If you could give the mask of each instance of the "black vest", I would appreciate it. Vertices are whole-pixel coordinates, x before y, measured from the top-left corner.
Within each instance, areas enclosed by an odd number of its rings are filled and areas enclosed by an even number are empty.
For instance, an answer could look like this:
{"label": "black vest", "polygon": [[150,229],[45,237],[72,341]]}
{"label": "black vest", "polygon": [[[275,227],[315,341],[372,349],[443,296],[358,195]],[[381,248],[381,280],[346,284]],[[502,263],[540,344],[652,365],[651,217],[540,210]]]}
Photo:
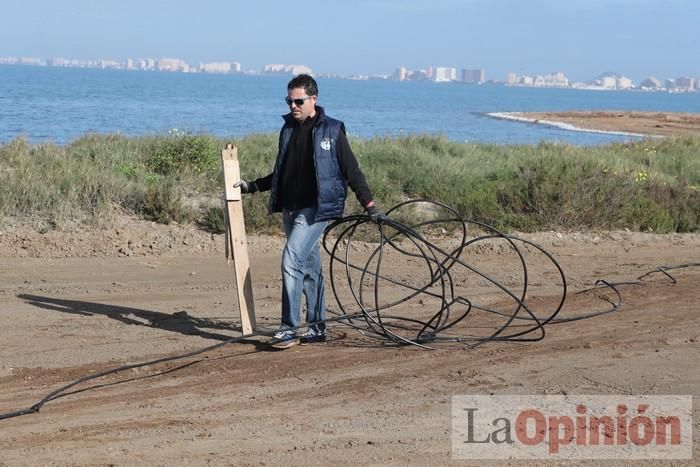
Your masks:
{"label": "black vest", "polygon": [[[317,203],[316,221],[323,221],[342,217],[347,193],[347,183],[342,174],[336,152],[336,145],[339,133],[345,129],[341,121],[326,116],[323,108],[317,105],[316,110],[321,113],[316,124],[312,131],[312,135],[318,196]],[[285,124],[280,132],[278,154],[273,172],[269,205],[269,213],[280,212],[282,208],[278,198],[279,180],[280,170],[284,162],[288,145],[293,129],[293,122],[291,114],[284,115]]]}

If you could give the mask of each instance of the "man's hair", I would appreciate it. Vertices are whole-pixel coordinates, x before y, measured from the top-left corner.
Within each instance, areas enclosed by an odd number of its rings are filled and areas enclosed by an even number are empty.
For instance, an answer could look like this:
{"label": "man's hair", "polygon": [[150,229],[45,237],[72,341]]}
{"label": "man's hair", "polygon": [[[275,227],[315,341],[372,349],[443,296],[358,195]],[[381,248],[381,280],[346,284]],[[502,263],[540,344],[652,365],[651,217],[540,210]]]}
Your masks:
{"label": "man's hair", "polygon": [[318,96],[318,87],[316,82],[313,77],[307,74],[301,74],[296,76],[291,80],[289,82],[287,88],[289,90],[297,88],[303,88],[308,96]]}

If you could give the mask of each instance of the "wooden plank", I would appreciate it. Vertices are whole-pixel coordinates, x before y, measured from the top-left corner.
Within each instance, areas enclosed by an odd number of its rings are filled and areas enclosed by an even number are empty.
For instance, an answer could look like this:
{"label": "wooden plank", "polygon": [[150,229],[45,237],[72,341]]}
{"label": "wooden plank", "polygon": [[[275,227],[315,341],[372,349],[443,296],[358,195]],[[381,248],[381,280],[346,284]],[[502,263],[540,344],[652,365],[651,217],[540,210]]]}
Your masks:
{"label": "wooden plank", "polygon": [[225,197],[226,201],[241,201],[241,193],[240,188],[234,188],[233,184],[240,180],[240,171],[237,153],[237,147],[228,144],[226,148],[222,150],[222,156],[225,184]]}
{"label": "wooden plank", "polygon": [[226,204],[225,214],[227,225],[227,249],[233,260],[242,331],[243,335],[249,335],[254,331],[256,324],[254,301],[244,220],[240,189],[232,187],[234,183],[240,180],[240,175],[237,151],[237,147],[228,144],[226,148],[222,150],[222,160],[224,167],[224,176]]}

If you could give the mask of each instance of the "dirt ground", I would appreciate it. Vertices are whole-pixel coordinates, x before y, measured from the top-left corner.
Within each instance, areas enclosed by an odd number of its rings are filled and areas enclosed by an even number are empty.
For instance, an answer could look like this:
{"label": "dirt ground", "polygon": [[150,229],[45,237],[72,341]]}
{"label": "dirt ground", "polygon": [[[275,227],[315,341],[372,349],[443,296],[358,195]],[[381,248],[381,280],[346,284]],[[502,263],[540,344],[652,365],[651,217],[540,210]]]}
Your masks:
{"label": "dirt ground", "polygon": [[[451,459],[451,396],[462,394],[700,394],[700,327],[698,321],[700,266],[674,270],[675,285],[661,273],[647,277],[642,285],[621,286],[624,303],[619,311],[589,319],[549,326],[544,340],[530,343],[490,343],[474,348],[426,350],[382,344],[338,323],[330,326],[328,343],[272,352],[259,335],[190,358],[128,370],[75,386],[36,413],[0,421],[0,465],[480,465]],[[19,230],[0,231],[0,303],[4,325],[0,329],[0,414],[30,406],[54,390],[81,377],[118,366],[200,349],[240,335],[232,268],[224,261],[223,238],[190,228],[129,221],[117,228],[101,231],[31,233]],[[521,236],[536,242],[557,257],[566,275],[571,292],[561,315],[570,316],[606,307],[602,300],[578,298],[573,292],[589,287],[597,280],[630,281],[655,268],[700,261],[700,234],[662,235],[624,232],[545,232]],[[279,267],[280,237],[248,237],[259,330],[274,330],[279,320],[281,285]],[[485,246],[469,253],[474,260],[508,272],[511,264],[501,248]],[[699,459],[698,440],[700,413],[694,402],[694,458]],[[541,280],[542,301],[555,301],[554,290]],[[330,311],[339,310],[329,286],[327,293]],[[469,292],[479,296],[478,284]],[[574,465],[601,465],[592,461]],[[418,272],[403,269],[409,277]]]}
{"label": "dirt ground", "polygon": [[647,135],[668,136],[674,136],[691,134],[700,135],[700,114],[686,113],[651,112],[617,111],[573,111],[569,112],[515,112],[511,115],[532,120],[537,123],[552,122],[558,122],[568,124],[578,128],[608,131],[624,132]]}

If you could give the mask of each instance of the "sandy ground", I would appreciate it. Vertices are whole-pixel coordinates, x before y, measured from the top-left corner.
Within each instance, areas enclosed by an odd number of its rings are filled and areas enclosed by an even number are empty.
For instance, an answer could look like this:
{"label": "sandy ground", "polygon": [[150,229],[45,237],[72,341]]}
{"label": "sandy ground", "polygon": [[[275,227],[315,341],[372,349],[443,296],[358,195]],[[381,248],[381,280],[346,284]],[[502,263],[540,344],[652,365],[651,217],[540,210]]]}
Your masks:
{"label": "sandy ground", "polygon": [[612,111],[581,111],[559,112],[514,112],[509,114],[530,120],[534,123],[557,122],[571,125],[577,128],[607,131],[623,132],[653,136],[676,136],[690,134],[700,135],[700,114],[684,113]]}
{"label": "sandy ground", "polygon": [[[624,303],[619,311],[594,318],[550,326],[544,339],[533,343],[491,343],[475,348],[425,350],[381,344],[339,324],[331,325],[328,343],[270,352],[263,337],[253,337],[192,358],[129,370],[73,387],[64,396],[46,403],[41,412],[0,421],[0,465],[481,465],[451,459],[451,396],[461,394],[700,394],[700,328],[698,322],[700,267],[675,270],[676,285],[661,275],[648,276],[643,285],[621,287]],[[103,231],[31,233],[15,230],[0,232],[0,302],[3,320],[0,336],[0,413],[28,407],[55,389],[85,375],[122,365],[199,349],[239,335],[233,272],[224,259],[222,237],[179,226],[164,226],[130,221],[119,228]],[[604,301],[573,295],[598,280],[629,281],[661,265],[679,265],[700,260],[700,234],[661,235],[625,232],[545,232],[525,236],[547,249],[560,261],[571,289],[563,316],[606,308]],[[268,331],[278,324],[280,304],[279,237],[249,237],[249,246],[259,328]],[[508,272],[511,264],[501,249],[487,246],[471,253],[472,260]],[[700,412],[694,403],[694,458],[699,459]],[[543,302],[555,300],[545,280],[539,289]],[[328,289],[330,310],[338,309]],[[600,465],[600,460],[573,464]],[[693,461],[680,461],[674,465],[693,465]],[[409,277],[417,271],[402,269]],[[478,285],[470,291],[478,297]]]}

